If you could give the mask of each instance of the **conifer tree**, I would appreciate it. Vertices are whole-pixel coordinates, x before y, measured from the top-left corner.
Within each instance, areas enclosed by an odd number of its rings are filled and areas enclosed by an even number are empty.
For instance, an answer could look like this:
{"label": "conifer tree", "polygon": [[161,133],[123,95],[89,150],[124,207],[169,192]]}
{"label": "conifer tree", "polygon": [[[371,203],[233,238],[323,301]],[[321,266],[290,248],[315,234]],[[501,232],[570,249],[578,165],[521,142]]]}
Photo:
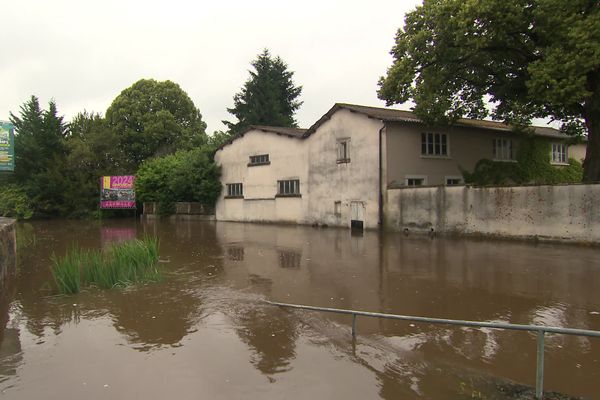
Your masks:
{"label": "conifer tree", "polygon": [[66,140],[68,133],[68,126],[63,122],[63,117],[58,115],[57,107],[53,100],[49,102],[48,110],[41,110],[37,97],[33,96],[21,106],[20,116],[9,115],[17,133],[15,137],[15,171],[14,180],[23,187],[33,206],[37,216],[54,216],[64,214],[67,195],[66,191],[66,180],[64,168],[67,151]]}
{"label": "conifer tree", "polygon": [[287,64],[279,57],[273,57],[266,48],[251,64],[254,70],[250,70],[250,77],[244,85],[241,91],[234,96],[234,107],[226,110],[236,117],[239,122],[222,121],[228,128],[231,134],[237,134],[251,125],[265,125],[289,127],[296,127],[297,125],[294,115],[303,102],[297,100],[301,93],[303,87],[295,85],[292,79],[294,73],[288,70]]}

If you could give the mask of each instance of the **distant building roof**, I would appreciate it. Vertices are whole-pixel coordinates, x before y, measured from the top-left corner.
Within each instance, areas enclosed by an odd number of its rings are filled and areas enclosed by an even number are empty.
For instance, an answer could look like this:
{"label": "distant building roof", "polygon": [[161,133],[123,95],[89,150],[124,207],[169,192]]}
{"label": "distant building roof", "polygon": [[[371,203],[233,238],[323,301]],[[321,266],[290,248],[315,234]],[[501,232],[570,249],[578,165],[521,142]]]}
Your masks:
{"label": "distant building roof", "polygon": [[216,151],[220,150],[227,145],[230,144],[237,139],[244,136],[247,133],[254,130],[257,130],[270,133],[274,133],[278,135],[282,135],[298,139],[302,139],[306,130],[306,129],[287,127],[264,126],[262,125],[252,125],[247,128],[241,132],[235,135],[228,140],[220,146]]}
{"label": "distant building roof", "polygon": [[[336,103],[333,107],[304,133],[304,137],[307,137],[314,133],[318,127],[328,120],[336,112],[341,109],[346,109],[352,112],[360,113],[372,118],[379,119],[385,122],[400,122],[423,123],[413,112],[404,110],[356,105],[343,103]],[[497,121],[481,120],[462,118],[457,121],[452,125],[501,131],[513,131],[512,127],[502,122]],[[533,128],[535,134],[542,136],[561,138],[565,138],[570,136],[554,128],[534,126]]]}

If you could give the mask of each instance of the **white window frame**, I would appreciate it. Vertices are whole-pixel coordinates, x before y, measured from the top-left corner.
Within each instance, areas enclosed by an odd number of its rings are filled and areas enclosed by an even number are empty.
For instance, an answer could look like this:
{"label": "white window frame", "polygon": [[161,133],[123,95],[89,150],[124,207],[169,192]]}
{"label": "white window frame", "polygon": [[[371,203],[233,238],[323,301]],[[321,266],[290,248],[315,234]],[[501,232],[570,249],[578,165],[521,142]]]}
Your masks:
{"label": "white window frame", "polygon": [[493,160],[495,161],[512,162],[516,161],[514,146],[512,139],[502,138],[493,138],[493,150],[492,148],[493,156]]}
{"label": "white window frame", "polygon": [[351,142],[350,138],[344,138],[336,140],[337,158],[337,164],[344,163],[350,163],[350,142]]}
{"label": "white window frame", "polygon": [[270,163],[269,154],[261,154],[257,155],[253,155],[249,156],[249,160],[248,166],[269,165]]}
{"label": "white window frame", "polygon": [[288,179],[284,180],[277,180],[277,197],[297,197],[301,196],[300,189],[300,179]]}
{"label": "white window frame", "polygon": [[225,197],[226,198],[243,198],[243,183],[229,183],[227,184],[226,185],[227,193]]}
{"label": "white window frame", "polygon": [[[410,187],[428,186],[427,185],[427,175],[406,175],[405,178],[405,186]],[[421,180],[423,181],[421,185],[409,185],[409,180]]]}
{"label": "white window frame", "polygon": [[[449,186],[464,185],[464,178],[461,176],[445,176],[444,179],[444,185]],[[453,184],[449,184],[448,181],[450,179],[459,181],[459,183]]]}
{"label": "white window frame", "polygon": [[[448,133],[432,132],[421,132],[421,158],[450,158],[450,136]],[[439,154],[435,153],[439,150]],[[445,153],[442,152],[445,150]]]}
{"label": "white window frame", "polygon": [[559,165],[568,165],[568,145],[564,143],[554,142],[551,145],[551,163]]}

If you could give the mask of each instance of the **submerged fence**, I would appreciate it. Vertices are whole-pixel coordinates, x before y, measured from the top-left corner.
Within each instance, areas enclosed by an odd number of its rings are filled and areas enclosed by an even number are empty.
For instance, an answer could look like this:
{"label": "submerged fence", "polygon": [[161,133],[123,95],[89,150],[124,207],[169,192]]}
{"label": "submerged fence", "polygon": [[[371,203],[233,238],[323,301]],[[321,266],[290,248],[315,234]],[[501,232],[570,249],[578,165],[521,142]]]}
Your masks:
{"label": "submerged fence", "polygon": [[595,337],[600,337],[600,331],[557,327],[501,323],[483,322],[411,316],[391,314],[341,309],[321,307],[266,301],[270,305],[288,308],[352,315],[352,337],[356,338],[356,322],[357,316],[391,319],[408,321],[421,322],[433,324],[441,324],[481,328],[486,328],[523,331],[537,332],[537,358],[536,381],[536,399],[543,399],[544,357],[545,333],[553,333],[580,336]]}

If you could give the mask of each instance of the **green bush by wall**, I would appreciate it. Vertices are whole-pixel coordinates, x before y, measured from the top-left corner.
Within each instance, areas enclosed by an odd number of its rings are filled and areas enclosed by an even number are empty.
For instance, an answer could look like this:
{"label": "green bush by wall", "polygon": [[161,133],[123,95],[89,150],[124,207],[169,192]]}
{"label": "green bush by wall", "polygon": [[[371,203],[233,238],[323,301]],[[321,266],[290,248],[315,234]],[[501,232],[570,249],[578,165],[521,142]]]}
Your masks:
{"label": "green bush by wall", "polygon": [[211,151],[199,148],[194,150],[180,151],[173,154],[145,161],[140,167],[136,175],[135,187],[137,199],[143,202],[158,202],[158,208],[157,213],[161,215],[168,215],[174,213],[174,203],[182,201],[189,202],[198,202],[213,208],[221,191],[220,170],[213,161]]}

